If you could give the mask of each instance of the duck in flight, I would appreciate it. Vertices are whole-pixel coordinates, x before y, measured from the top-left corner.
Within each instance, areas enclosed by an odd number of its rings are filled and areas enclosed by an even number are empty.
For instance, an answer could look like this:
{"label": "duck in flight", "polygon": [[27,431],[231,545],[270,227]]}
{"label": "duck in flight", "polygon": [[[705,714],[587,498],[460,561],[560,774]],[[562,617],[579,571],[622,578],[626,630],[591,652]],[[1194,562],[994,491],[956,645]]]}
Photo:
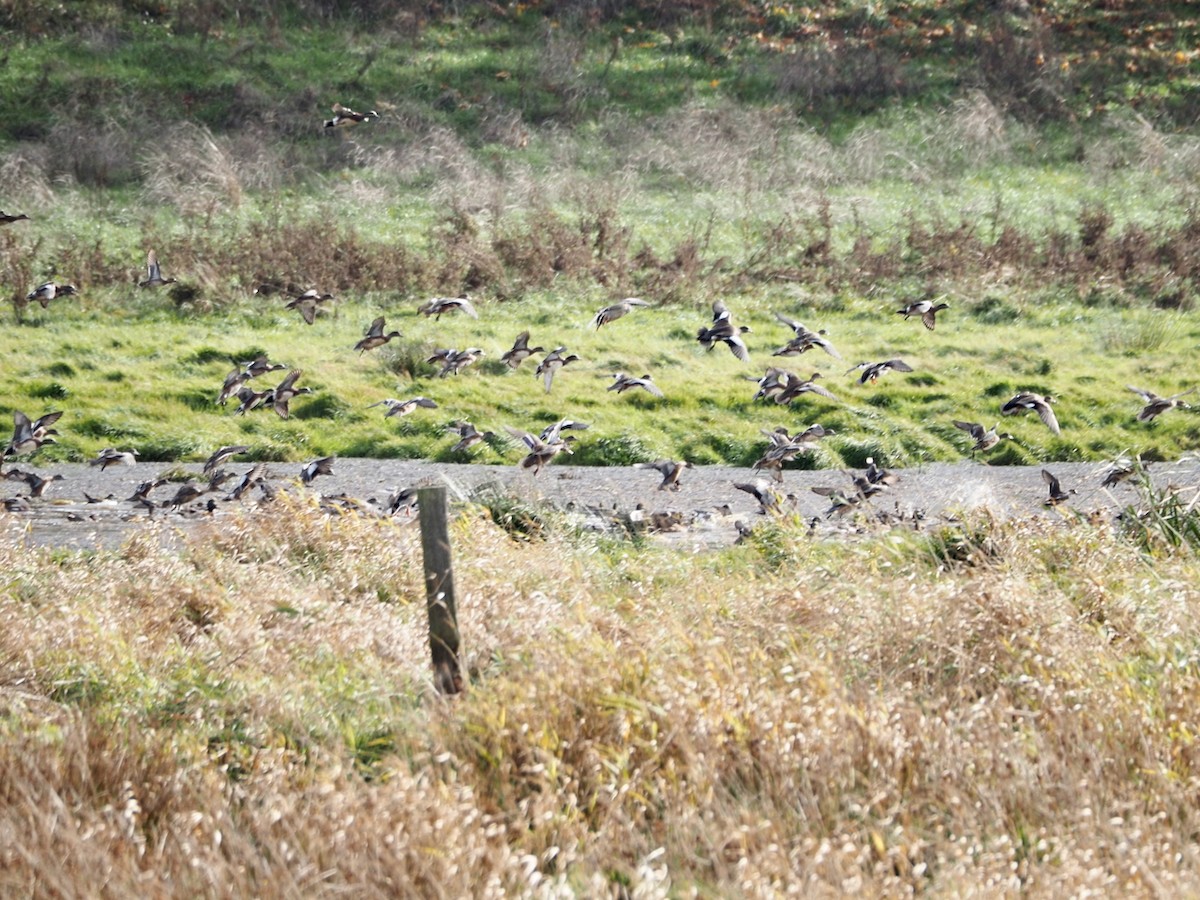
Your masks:
{"label": "duck in flight", "polygon": [[151,249],[147,255],[147,278],[139,282],[139,287],[157,287],[166,285],[176,283],[176,278],[167,278],[163,276],[160,264],[155,250]]}
{"label": "duck in flight", "polygon": [[1159,415],[1173,408],[1191,409],[1190,405],[1179,398],[1189,395],[1196,391],[1196,387],[1163,398],[1151,391],[1127,385],[1127,389],[1141,396],[1145,404],[1136,416],[1136,420],[1140,422],[1149,422]]}
{"label": "duck in flight", "polygon": [[1056,435],[1060,434],[1060,426],[1051,405],[1053,398],[1048,395],[1044,396],[1030,391],[1021,391],[1003,405],[1000,412],[1004,415],[1013,415],[1026,411],[1032,410],[1036,412],[1043,423]]}
{"label": "duck in flight", "polygon": [[744,362],[749,362],[749,351],[740,335],[750,332],[749,326],[736,326],[732,319],[732,314],[724,302],[717,300],[712,305],[713,317],[711,326],[700,328],[697,335],[697,341],[709,351],[719,342],[726,344],[735,357]]}
{"label": "duck in flight", "polygon": [[604,325],[612,322],[630,313],[636,307],[648,307],[650,304],[640,298],[630,297],[605,307],[596,314],[591,321],[591,325],[597,330]]}
{"label": "duck in flight", "polygon": [[936,323],[936,313],[949,308],[949,304],[942,302],[936,303],[932,300],[921,300],[909,304],[898,310],[897,314],[903,315],[906,321],[913,316],[919,316],[926,329],[934,331]]}
{"label": "duck in flight", "polygon": [[401,331],[395,330],[385,334],[384,330],[385,324],[385,318],[381,316],[373,320],[361,340],[356,343],[354,349],[359,351],[360,356],[364,353],[384,345],[393,339],[401,336]]}
{"label": "duck in flight", "polygon": [[334,103],[330,109],[334,114],[332,118],[324,121],[324,128],[334,128],[350,126],[380,118],[378,113],[373,110],[366,113],[359,113],[339,103]]}

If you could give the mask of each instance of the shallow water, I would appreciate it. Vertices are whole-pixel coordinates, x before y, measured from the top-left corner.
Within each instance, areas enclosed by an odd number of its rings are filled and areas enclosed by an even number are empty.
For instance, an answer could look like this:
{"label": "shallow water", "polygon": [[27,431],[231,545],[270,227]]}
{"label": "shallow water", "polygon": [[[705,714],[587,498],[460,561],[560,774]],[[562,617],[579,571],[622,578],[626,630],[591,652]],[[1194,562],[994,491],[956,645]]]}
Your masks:
{"label": "shallow water", "polygon": [[[511,466],[481,466],[393,460],[337,459],[330,474],[305,487],[299,480],[300,464],[272,464],[267,468],[271,483],[283,491],[356,498],[369,513],[382,508],[390,494],[404,488],[440,483],[448,485],[452,499],[495,495],[546,504],[578,516],[587,527],[604,527],[614,519],[687,523],[687,527],[667,528],[671,542],[699,547],[729,544],[739,536],[738,522],[748,527],[763,519],[756,499],[733,485],[755,481],[760,475],[747,469],[722,466],[697,467],[684,472],[677,492],[658,491],[660,476],[655,470],[551,465],[538,474]],[[896,470],[900,481],[848,515],[829,514],[830,500],[811,491],[815,485],[849,489],[849,475],[837,470],[785,470],[782,484],[767,481],[784,498],[785,507],[813,523],[813,532],[835,534],[853,530],[864,518],[927,523],[960,511],[986,508],[999,517],[1028,516],[1068,517],[1078,514],[1109,517],[1138,498],[1138,491],[1127,482],[1108,489],[1100,485],[1109,468],[1107,463],[1058,463],[1046,465],[1074,495],[1057,509],[1045,508],[1048,491],[1039,467],[992,467],[973,461]],[[173,496],[179,483],[165,484],[150,494],[157,506],[152,510],[128,501],[136,486],[166,470],[200,473],[200,465],[169,466],[150,462],[101,470],[84,464],[6,466],[64,478],[50,485],[42,498],[32,498],[26,511],[0,512],[0,528],[32,545],[78,548],[117,547],[135,531],[150,529],[165,546],[176,544],[187,531],[240,510],[258,509],[264,495],[257,490],[240,500],[227,499],[227,491],[251,464],[234,462],[225,467],[236,475],[221,489],[177,509],[159,505]],[[1200,492],[1200,459],[1189,459],[1149,466],[1154,485]],[[24,483],[0,480],[0,498],[28,494]]]}

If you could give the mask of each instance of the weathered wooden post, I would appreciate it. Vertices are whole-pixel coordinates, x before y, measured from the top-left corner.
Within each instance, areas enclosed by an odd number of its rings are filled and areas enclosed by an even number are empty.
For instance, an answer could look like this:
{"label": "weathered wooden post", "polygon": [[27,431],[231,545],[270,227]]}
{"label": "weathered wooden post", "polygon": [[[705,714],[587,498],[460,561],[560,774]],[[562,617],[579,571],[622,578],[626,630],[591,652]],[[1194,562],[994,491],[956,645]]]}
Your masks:
{"label": "weathered wooden post", "polygon": [[421,487],[418,491],[418,504],[426,587],[429,633],[435,683],[439,693],[452,694],[460,692],[463,686],[459,656],[459,638],[448,528],[448,503],[446,486]]}

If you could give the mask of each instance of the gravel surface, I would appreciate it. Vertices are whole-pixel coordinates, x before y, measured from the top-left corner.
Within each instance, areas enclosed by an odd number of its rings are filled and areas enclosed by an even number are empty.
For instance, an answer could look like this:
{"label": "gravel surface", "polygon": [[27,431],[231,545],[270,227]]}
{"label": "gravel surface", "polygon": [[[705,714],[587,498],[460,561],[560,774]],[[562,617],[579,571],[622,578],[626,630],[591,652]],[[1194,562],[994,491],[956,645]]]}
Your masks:
{"label": "gravel surface", "polygon": [[[1049,491],[1038,467],[991,467],[974,461],[895,470],[900,480],[849,515],[827,515],[831,501],[810,488],[824,486],[850,490],[849,472],[786,470],[780,484],[747,469],[719,466],[698,467],[684,471],[678,491],[659,491],[660,475],[653,469],[550,466],[537,475],[513,466],[454,465],[416,461],[337,459],[331,475],[319,477],[306,487],[299,482],[300,464],[271,463],[268,468],[271,483],[286,491],[311,491],[325,497],[356,497],[369,510],[384,508],[390,495],[406,488],[445,482],[451,489],[451,498],[489,492],[571,511],[592,527],[605,527],[615,516],[639,518],[677,544],[697,547],[727,545],[737,538],[740,526],[752,526],[764,516],[755,497],[734,485],[760,480],[780,493],[784,506],[815,522],[816,533],[852,532],[864,516],[931,522],[958,510],[987,507],[1000,517],[1036,515],[1058,517],[1076,513],[1110,515],[1138,498],[1138,491],[1127,482],[1106,489],[1100,485],[1110,466],[1104,463],[1054,463],[1046,466],[1073,495],[1057,509],[1044,506]],[[0,512],[0,527],[18,531],[32,544],[71,547],[117,546],[145,522],[165,523],[164,536],[240,509],[252,510],[262,503],[263,493],[257,489],[240,500],[227,500],[228,491],[251,465],[236,460],[225,467],[235,476],[220,489],[176,509],[169,504],[182,481],[164,484],[151,492],[154,508],[127,501],[138,484],[166,472],[199,474],[201,466],[142,463],[103,470],[84,464],[33,466],[23,462],[3,469],[33,471],[43,478],[60,474],[40,498],[29,498],[27,509]],[[1200,459],[1151,464],[1149,470],[1156,486],[1200,491]],[[20,481],[0,479],[0,498],[27,496],[30,490]]]}

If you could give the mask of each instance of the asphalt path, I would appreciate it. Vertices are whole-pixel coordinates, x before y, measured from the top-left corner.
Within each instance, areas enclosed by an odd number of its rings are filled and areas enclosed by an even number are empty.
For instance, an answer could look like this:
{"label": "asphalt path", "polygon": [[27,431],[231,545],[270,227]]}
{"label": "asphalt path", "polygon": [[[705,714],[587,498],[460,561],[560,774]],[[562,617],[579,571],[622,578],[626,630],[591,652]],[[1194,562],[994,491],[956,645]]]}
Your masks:
{"label": "asphalt path", "polygon": [[[930,523],[971,510],[986,508],[999,518],[1044,516],[1058,518],[1112,516],[1141,497],[1131,480],[1105,488],[1101,484],[1112,467],[1106,463],[1052,463],[1042,467],[994,467],[971,461],[895,470],[897,483],[843,514],[832,510],[831,499],[813,492],[814,487],[854,491],[850,473],[839,470],[784,470],[782,483],[742,467],[708,466],[684,470],[678,491],[660,491],[658,471],[628,467],[583,467],[552,464],[537,474],[512,466],[482,466],[394,460],[336,459],[332,473],[303,486],[298,463],[269,463],[269,482],[282,493],[336,498],[328,505],[334,511],[354,506],[371,515],[386,507],[389,496],[408,488],[445,483],[452,499],[502,499],[549,506],[577,518],[584,527],[605,528],[615,521],[647,528],[675,543],[700,547],[725,545],[766,517],[756,497],[734,486],[759,481],[778,494],[782,508],[812,523],[814,533],[845,534],[874,521]],[[151,491],[152,506],[128,501],[137,486],[166,472],[199,477],[200,464],[171,465],[145,462],[103,470],[87,464],[31,465],[22,461],[3,468],[32,471],[44,478],[60,475],[41,496],[17,501],[12,511],[0,507],[0,532],[37,545],[85,548],[119,546],[137,527],[157,526],[165,539],[224,516],[275,509],[258,488],[238,500],[228,499],[228,491],[252,464],[235,460],[225,466],[234,476],[222,488],[176,508],[169,505],[182,481],[169,482]],[[1200,490],[1200,456],[1148,465],[1156,489],[1178,488],[1190,502]],[[1069,499],[1054,508],[1045,506],[1050,491],[1041,473],[1044,467],[1058,478]],[[30,489],[19,480],[0,480],[0,498],[27,497]]]}

